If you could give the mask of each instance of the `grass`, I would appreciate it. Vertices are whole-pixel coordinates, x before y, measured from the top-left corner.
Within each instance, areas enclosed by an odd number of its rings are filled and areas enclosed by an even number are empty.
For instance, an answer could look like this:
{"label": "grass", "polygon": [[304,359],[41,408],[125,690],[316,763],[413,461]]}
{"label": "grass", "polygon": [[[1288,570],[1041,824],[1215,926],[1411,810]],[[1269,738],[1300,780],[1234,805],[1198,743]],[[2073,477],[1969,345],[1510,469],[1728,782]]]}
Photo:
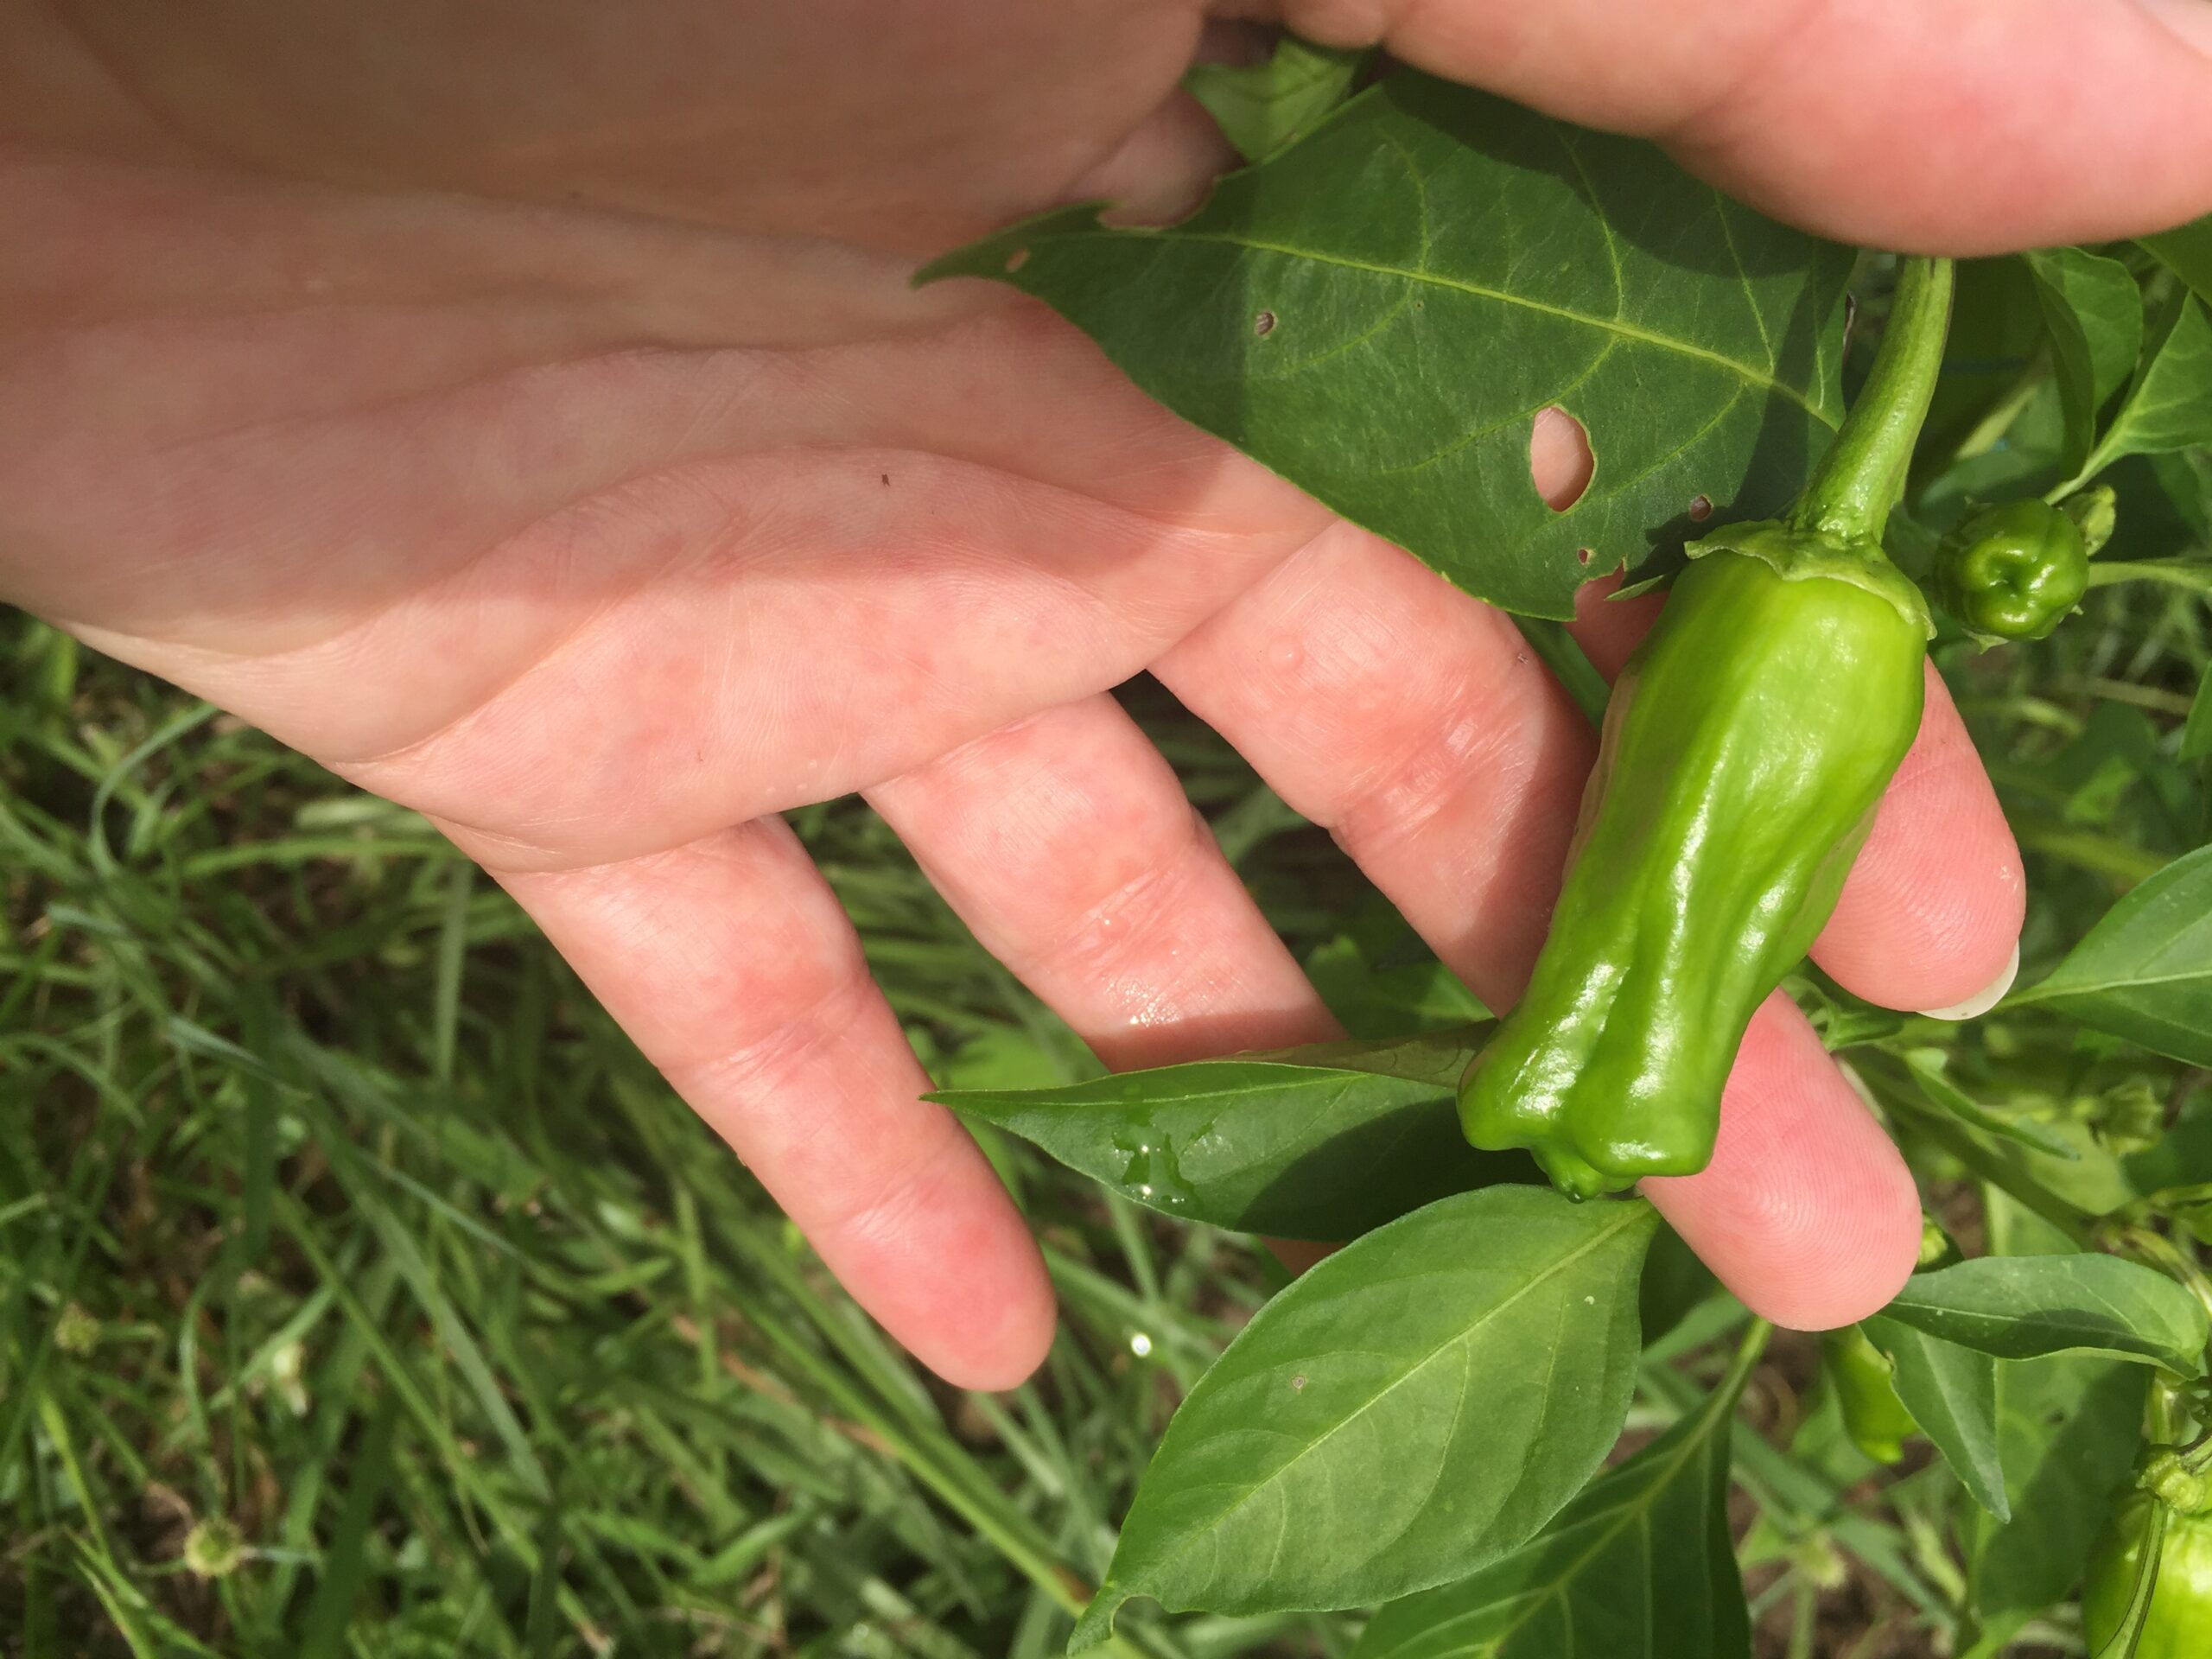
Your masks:
{"label": "grass", "polygon": [[[26,619],[0,619],[0,1652],[29,1656],[918,1655],[923,1659],[1057,1654],[1174,1401],[1280,1275],[1246,1241],[1140,1212],[1014,1146],[991,1147],[1044,1239],[1065,1314],[1047,1368],[1012,1395],[963,1395],[927,1379],[859,1316],[733,1158],[685,1111],[510,903],[410,813],[365,798],[258,734]],[[2094,689],[2153,683],[2139,660],[2204,659],[2202,629],[2186,595],[2101,599],[2119,619],[2035,671],[1980,670],[1969,702],[2047,880],[2106,903],[2166,805],[2138,792],[2098,817],[2099,756],[2173,720]],[[1878,1492],[1847,1469],[1738,1436],[1753,1584],[1773,1652],[1910,1653],[1948,1587],[1920,1476]],[[1091,1063],[1067,1032],[973,944],[877,820],[846,802],[794,819],[861,926],[882,983],[934,1072],[964,1084],[1080,1075]],[[1357,1027],[1368,1001],[1458,1018],[1464,1007],[1401,942],[1354,875],[1205,731],[1141,690],[1133,698],[1270,912]],[[1125,1618],[1122,1659],[1345,1651],[1353,1616],[1168,1619]],[[1704,1301],[1654,1353],[1632,1427],[1655,1428],[1694,1402],[1681,1370],[1742,1315],[1725,1296]],[[1813,1410],[1808,1346],[1783,1343],[1752,1388],[1754,1418],[1785,1435]],[[2194,804],[2173,803],[2171,841],[2192,844]]]}
{"label": "grass", "polygon": [[[676,1100],[508,901],[410,814],[365,798],[251,730],[20,618],[9,624],[0,711],[0,841],[9,926],[0,952],[0,1650],[27,1655],[396,1655],[1048,1654],[1109,1555],[1117,1511],[1180,1392],[1263,1294],[1268,1274],[1243,1240],[1160,1224],[1036,1160],[999,1149],[1043,1235],[1067,1311],[1046,1371],[1011,1395],[961,1397],[923,1377],[836,1289],[744,1171]],[[846,804],[799,814],[798,827],[860,922],[886,989],[940,1076],[1072,1076],[1090,1064],[1070,1035],[976,946],[873,817]],[[1268,797],[1201,734],[1168,734],[1208,804],[1263,829]],[[1199,1659],[1291,1635],[1338,1649],[1344,1626],[1297,1618],[1260,1627],[1202,1620],[1146,1649]]]}

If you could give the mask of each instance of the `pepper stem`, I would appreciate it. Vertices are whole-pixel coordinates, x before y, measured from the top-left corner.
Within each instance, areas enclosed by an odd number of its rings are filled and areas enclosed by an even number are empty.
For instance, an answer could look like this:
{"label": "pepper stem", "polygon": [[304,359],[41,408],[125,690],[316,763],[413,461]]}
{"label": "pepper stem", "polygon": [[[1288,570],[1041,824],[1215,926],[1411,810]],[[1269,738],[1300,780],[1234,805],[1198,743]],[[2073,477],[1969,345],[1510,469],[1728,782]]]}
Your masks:
{"label": "pepper stem", "polygon": [[1940,371],[1952,299],[1955,270],[1949,259],[1915,257],[1903,261],[1884,336],[1872,373],[1789,519],[1794,528],[1821,532],[1847,543],[1880,543],[1888,518],[1903,496],[1910,464]]}

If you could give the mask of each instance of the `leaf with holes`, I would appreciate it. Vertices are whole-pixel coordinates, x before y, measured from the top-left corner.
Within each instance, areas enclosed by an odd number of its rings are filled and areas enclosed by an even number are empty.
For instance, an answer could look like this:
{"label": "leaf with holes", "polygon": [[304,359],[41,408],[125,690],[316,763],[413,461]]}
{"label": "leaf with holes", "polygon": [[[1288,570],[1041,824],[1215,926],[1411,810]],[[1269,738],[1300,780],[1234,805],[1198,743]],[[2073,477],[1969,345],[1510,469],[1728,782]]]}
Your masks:
{"label": "leaf with holes", "polygon": [[[1474,594],[1523,613],[1569,618],[1575,588],[1591,575],[1678,547],[1700,522],[1770,517],[1792,499],[1841,419],[1838,363],[1850,251],[1777,225],[1691,178],[1653,145],[1573,127],[1470,89],[1402,71],[1363,92],[1268,161],[1224,180],[1197,214],[1166,230],[1109,228],[1090,205],[1052,212],[934,261],[916,280],[967,275],[1001,280],[1045,300],[1088,333],[1150,395],[1282,474],[1345,516],[1397,542]],[[1580,499],[1556,512],[1535,493],[1529,464],[1533,421],[1547,405],[1564,407],[1589,433],[1596,468]]]}
{"label": "leaf with holes", "polygon": [[1637,1280],[1657,1217],[1643,1200],[1576,1205],[1544,1188],[1500,1186],[1441,1200],[1370,1234],[1312,1268],[1264,1306],[1185,1399],[1140,1485],[1105,1581],[1070,1639],[1071,1653],[1106,1639],[1117,1608],[1132,1596],[1149,1594],[1170,1608],[1239,1612],[1357,1606],[1410,1593],[1465,1574],[1530,1538],[1588,1479],[1616,1439],[1631,1397],[1638,1357]]}

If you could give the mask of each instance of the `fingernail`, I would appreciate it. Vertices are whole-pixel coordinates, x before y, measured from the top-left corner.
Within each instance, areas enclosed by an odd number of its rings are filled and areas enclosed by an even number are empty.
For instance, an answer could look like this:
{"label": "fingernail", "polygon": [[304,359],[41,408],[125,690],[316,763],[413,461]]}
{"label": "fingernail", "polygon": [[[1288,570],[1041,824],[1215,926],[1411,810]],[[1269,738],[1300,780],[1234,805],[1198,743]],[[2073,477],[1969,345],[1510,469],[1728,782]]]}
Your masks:
{"label": "fingernail", "polygon": [[1987,1012],[1998,1003],[2012,988],[2020,967],[2020,950],[2016,940],[2005,967],[1994,981],[1980,992],[1954,1005],[1921,1010],[1928,1017],[1948,1020],[1963,1020],[1975,1018]]}
{"label": "fingernail", "polygon": [[2143,0],[2145,9],[2158,21],[2198,51],[2212,56],[2212,4],[2204,0]]}

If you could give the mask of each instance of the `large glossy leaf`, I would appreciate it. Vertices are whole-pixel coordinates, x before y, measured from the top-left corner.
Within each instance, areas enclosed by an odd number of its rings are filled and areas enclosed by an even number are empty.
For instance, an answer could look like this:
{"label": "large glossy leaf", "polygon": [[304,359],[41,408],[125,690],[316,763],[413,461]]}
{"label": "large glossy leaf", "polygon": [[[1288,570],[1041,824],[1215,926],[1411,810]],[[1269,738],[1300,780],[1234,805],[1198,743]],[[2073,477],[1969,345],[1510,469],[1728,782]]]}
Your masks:
{"label": "large glossy leaf", "polygon": [[2078,468],[2094,443],[2097,413],[2107,399],[2126,382],[2136,366],[2142,337],[2142,296],[2134,278],[2123,263],[2075,248],[2062,248],[2026,254],[2045,321],[2065,421],[2065,465]]}
{"label": "large glossy leaf", "polygon": [[2142,1368],[2105,1360],[2067,1357],[2006,1364],[1998,1371],[1999,1437],[2012,1518],[2002,1522],[1981,1514],[1964,1524],[1969,1605],[1978,1627],[1969,1659],[2002,1653],[2025,1621],[2062,1599],[2077,1581],[2111,1496],[2129,1477],[2139,1440],[2144,1398],[2150,1374]]}
{"label": "large glossy leaf", "polygon": [[1539,1179],[1526,1155],[1479,1153],[1468,1146],[1457,1119],[1456,1085],[1487,1027],[1392,1042],[1344,1042],[1249,1054],[1116,1075],[1048,1090],[943,1091],[934,1096],[965,1116],[1008,1130],[1138,1202],[1185,1219],[1292,1238],[1346,1239],[1443,1196],[1505,1181]]}
{"label": "large glossy leaf", "polygon": [[1869,1339],[1893,1361],[1893,1385],[1900,1400],[1976,1503],[2000,1520],[2010,1519],[2009,1500],[2005,1484],[1998,1429],[1995,1361],[1985,1354],[1939,1339],[1897,1321],[1877,1315],[1861,1322]]}
{"label": "large glossy leaf", "polygon": [[1389,1605],[1377,1613],[1353,1649],[1352,1659],[1727,1659],[1749,1653],[1749,1619],[1726,1515],[1733,1408],[1738,1388],[1717,1390],[1700,1408],[1590,1485],[1533,1541],[1466,1580]]}
{"label": "large glossy leaf", "polygon": [[[1089,206],[1050,213],[937,261],[920,277],[989,276],[1041,297],[1088,333],[1147,392],[1343,512],[1399,543],[1475,594],[1521,612],[1567,619],[1582,580],[1681,542],[1701,521],[1768,517],[1789,503],[1840,422],[1840,303],[1853,256],[1763,218],[1695,181],[1649,144],[1569,126],[1471,89],[1401,71],[1351,100],[1305,138],[1221,184],[1198,214],[1166,230],[1106,228]],[[1562,405],[1587,428],[1596,459],[1592,483],[1571,508],[1555,512],[1535,492],[1528,457],[1534,418],[1549,404]]]}
{"label": "large glossy leaf", "polygon": [[2154,1269],[2113,1255],[2085,1253],[1980,1258],[1915,1275],[1884,1311],[1886,1317],[1943,1340],[2005,1359],[2022,1359],[2068,1351],[2099,1352],[2161,1364],[2185,1375],[2201,1374],[2209,1332],[2206,1309],[2189,1290]]}
{"label": "large glossy leaf", "polygon": [[2177,290],[2153,330],[2143,364],[2120,408],[2080,475],[2084,480],[2125,455],[2157,454],[2212,443],[2212,316],[2202,300]]}
{"label": "large glossy leaf", "polygon": [[2011,1004],[2044,1003],[2082,1021],[2158,1052],[2200,1065],[2212,1065],[2212,847],[2182,856],[2142,881],[2103,917],[2050,976],[2008,1000]]}
{"label": "large glossy leaf", "polygon": [[1071,1652],[1105,1639],[1118,1606],[1133,1595],[1151,1595],[1169,1608],[1238,1612],[1344,1607],[1385,1601],[1461,1576],[1526,1541],[1584,1485],[1617,1437],[1632,1393],[1639,1346],[1636,1314],[1639,1268],[1657,1218],[1642,1200],[1575,1205],[1548,1189],[1505,1185],[1444,1199],[1366,1236],[1315,1267],[1268,1303],[1194,1388],[1171,1423],[1128,1512],[1106,1582],[1074,1630]]}

